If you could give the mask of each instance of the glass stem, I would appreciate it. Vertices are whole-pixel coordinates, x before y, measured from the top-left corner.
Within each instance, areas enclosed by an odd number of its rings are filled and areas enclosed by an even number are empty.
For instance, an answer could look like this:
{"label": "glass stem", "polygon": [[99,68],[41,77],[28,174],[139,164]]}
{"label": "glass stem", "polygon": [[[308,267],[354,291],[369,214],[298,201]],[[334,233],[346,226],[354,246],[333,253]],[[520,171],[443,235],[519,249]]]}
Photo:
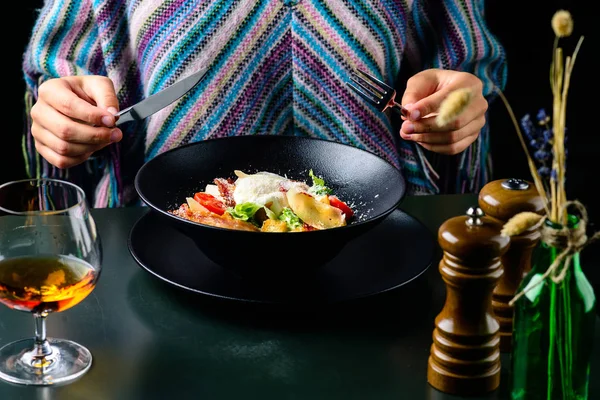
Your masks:
{"label": "glass stem", "polygon": [[35,340],[33,356],[36,358],[44,358],[52,354],[52,349],[46,337],[46,318],[49,314],[45,312],[39,313],[34,313],[35,329]]}

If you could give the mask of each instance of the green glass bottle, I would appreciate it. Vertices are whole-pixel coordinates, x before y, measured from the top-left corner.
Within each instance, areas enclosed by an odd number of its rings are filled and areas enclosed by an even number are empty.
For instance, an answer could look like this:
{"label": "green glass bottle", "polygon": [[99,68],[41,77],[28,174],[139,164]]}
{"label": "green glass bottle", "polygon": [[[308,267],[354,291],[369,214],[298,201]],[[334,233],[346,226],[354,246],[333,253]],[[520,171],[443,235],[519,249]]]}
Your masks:
{"label": "green glass bottle", "polygon": [[[564,279],[558,284],[548,278],[545,283],[535,285],[562,251],[541,241],[533,255],[531,272],[522,281],[518,292],[533,287],[515,302],[514,316],[513,343],[511,358],[511,399],[540,400],[579,400],[588,398],[588,385],[591,351],[594,336],[596,300],[593,289],[581,268],[579,253],[574,254],[569,268]],[[569,216],[569,227],[575,227],[578,221],[576,217]],[[556,229],[561,227],[547,221],[547,226]],[[561,264],[555,271],[562,271]]]}

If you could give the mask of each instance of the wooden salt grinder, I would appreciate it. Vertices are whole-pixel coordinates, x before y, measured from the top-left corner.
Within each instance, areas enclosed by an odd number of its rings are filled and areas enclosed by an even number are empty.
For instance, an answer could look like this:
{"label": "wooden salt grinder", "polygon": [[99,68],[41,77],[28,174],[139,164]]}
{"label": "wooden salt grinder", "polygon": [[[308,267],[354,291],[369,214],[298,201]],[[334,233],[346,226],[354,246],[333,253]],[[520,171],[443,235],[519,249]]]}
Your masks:
{"label": "wooden salt grinder", "polygon": [[499,324],[494,317],[491,305],[492,292],[502,274],[501,257],[509,247],[509,238],[501,236],[499,232],[501,225],[495,220],[484,215],[482,209],[471,207],[465,216],[457,216],[444,222],[438,232],[438,241],[443,251],[443,257],[439,265],[439,269],[446,285],[446,301],[442,310],[435,320],[435,326],[428,364],[428,383],[439,391],[459,395],[479,395],[495,390],[500,382]]}
{"label": "wooden salt grinder", "polygon": [[[531,255],[540,238],[539,230],[528,230],[521,234],[511,237],[509,249],[502,257],[503,274],[493,293],[492,302],[493,311],[500,325],[500,352],[511,352],[513,322],[513,309],[508,302],[514,297],[521,281],[531,268]],[[544,210],[543,199],[538,193],[533,183],[519,179],[503,179],[490,182],[481,189],[478,200],[479,206],[487,216],[497,219],[502,225],[515,215],[526,211],[543,214]]]}

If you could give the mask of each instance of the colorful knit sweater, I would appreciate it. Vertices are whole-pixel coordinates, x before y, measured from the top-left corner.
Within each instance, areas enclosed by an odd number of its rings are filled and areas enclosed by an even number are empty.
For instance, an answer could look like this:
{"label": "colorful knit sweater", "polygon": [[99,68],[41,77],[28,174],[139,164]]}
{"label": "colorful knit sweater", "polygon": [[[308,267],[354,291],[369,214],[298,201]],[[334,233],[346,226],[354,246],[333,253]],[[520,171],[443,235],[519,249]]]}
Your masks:
{"label": "colorful knit sweater", "polygon": [[[351,144],[378,154],[402,169],[411,194],[437,193],[439,184],[422,148],[414,143],[401,140],[392,115],[379,113],[350,92],[346,84],[353,69],[359,67],[394,85],[401,86],[401,66],[415,72],[432,67],[473,72],[484,82],[484,94],[491,97],[493,85],[504,87],[506,71],[503,49],[485,25],[483,0],[76,0],[46,0],[35,25],[24,58],[24,73],[29,107],[35,102],[38,85],[50,78],[80,74],[107,75],[114,83],[122,109],[205,66],[212,65],[206,79],[183,98],[139,124],[125,127],[123,141],[110,146],[82,165],[66,170],[57,170],[37,155],[30,131],[23,138],[28,173],[32,176],[49,176],[73,180],[85,187],[95,207],[111,207],[129,204],[137,199],[131,185],[136,172],[143,162],[164,151],[186,143],[216,137],[240,135],[296,135],[316,137]],[[456,185],[459,191],[475,191],[488,180],[489,136],[486,126],[476,142],[460,156]]]}

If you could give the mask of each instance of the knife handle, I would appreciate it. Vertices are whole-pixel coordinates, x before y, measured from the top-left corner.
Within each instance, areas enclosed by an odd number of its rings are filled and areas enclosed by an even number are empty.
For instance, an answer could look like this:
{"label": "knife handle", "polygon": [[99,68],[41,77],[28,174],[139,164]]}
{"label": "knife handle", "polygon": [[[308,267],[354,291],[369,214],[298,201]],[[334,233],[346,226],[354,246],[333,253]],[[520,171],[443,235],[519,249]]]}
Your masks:
{"label": "knife handle", "polygon": [[124,123],[133,121],[136,119],[134,115],[131,115],[134,113],[132,109],[132,107],[128,107],[115,114],[115,116],[117,119],[115,126],[119,126]]}

